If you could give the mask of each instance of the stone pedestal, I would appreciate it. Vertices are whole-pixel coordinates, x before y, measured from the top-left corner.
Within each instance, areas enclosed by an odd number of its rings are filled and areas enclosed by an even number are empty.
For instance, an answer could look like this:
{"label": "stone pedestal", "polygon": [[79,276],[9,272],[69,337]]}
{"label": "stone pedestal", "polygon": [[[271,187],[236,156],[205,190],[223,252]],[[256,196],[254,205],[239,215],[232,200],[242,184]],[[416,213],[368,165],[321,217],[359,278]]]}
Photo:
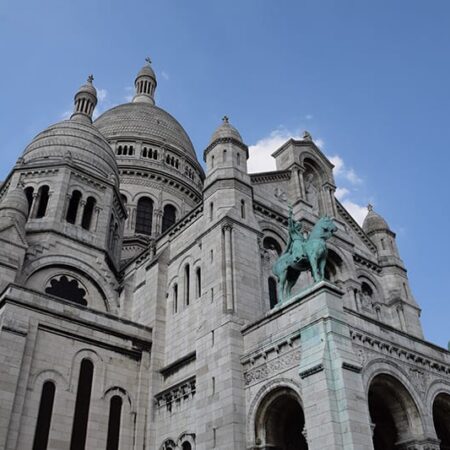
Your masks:
{"label": "stone pedestal", "polygon": [[302,294],[302,314],[300,327],[302,354],[299,370],[299,374],[302,381],[302,397],[305,416],[309,450],[339,450],[373,450],[369,413],[361,376],[361,366],[353,351],[349,328],[345,321],[342,298],[343,294],[337,287],[326,282],[321,282]]}

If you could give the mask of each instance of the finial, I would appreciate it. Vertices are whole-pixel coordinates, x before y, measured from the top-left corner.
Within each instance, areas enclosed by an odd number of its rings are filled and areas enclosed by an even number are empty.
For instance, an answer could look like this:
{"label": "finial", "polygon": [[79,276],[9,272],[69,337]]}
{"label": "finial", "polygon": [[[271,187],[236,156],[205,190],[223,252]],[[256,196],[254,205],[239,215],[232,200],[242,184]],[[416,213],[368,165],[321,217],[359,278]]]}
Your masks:
{"label": "finial", "polygon": [[228,116],[225,115],[222,119],[223,121],[223,123],[229,123],[229,119]]}
{"label": "finial", "polygon": [[152,61],[151,61],[150,57],[146,57],[145,60],[148,64],[149,65],[151,65]]}
{"label": "finial", "polygon": [[94,80],[94,76],[91,74],[90,74],[87,79],[87,82],[92,84],[93,80]]}
{"label": "finial", "polygon": [[305,130],[303,134],[303,140],[310,141],[312,141],[312,137],[310,133],[309,132]]}
{"label": "finial", "polygon": [[369,203],[367,206],[367,208],[369,212],[373,211],[373,205]]}

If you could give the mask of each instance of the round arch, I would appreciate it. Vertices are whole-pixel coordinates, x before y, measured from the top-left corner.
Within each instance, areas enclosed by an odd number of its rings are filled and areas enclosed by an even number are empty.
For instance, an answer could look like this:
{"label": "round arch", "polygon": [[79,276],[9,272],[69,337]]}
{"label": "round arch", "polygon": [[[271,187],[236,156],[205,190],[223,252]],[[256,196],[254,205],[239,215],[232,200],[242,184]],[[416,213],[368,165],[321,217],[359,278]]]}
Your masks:
{"label": "round arch", "polygon": [[417,439],[423,437],[424,429],[422,418],[423,405],[418,400],[417,394],[407,379],[407,375],[398,367],[393,364],[388,364],[384,361],[379,360],[369,365],[368,370],[371,375],[365,377],[367,381],[366,390],[368,407],[373,429],[373,444],[375,450],[396,450],[400,442]]}
{"label": "round arch", "polygon": [[299,450],[308,449],[306,440],[303,434],[305,422],[305,418],[300,394],[301,390],[299,384],[290,379],[277,379],[269,382],[262,387],[258,392],[252,402],[249,410],[247,422],[247,433],[249,446],[268,446],[267,448],[276,448],[282,450]]}

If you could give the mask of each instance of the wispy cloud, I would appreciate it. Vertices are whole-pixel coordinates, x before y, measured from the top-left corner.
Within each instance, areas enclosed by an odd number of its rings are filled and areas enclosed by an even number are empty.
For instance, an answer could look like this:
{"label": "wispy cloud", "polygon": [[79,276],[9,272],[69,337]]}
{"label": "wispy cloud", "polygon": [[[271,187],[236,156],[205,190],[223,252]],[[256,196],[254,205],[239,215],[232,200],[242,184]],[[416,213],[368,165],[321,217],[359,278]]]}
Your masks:
{"label": "wispy cloud", "polygon": [[[361,225],[367,213],[366,207],[357,200],[357,189],[359,185],[363,184],[363,180],[352,167],[348,168],[342,157],[335,153],[333,156],[327,156],[334,166],[333,172],[338,186],[336,190],[336,197],[343,205],[357,222]],[[298,130],[293,132],[283,127],[279,127],[267,136],[260,139],[253,145],[249,146],[249,151],[248,170],[250,173],[259,172],[264,172],[276,170],[275,160],[271,155],[273,152],[291,138],[298,140],[302,138],[303,133]],[[325,147],[324,139],[318,138],[313,140],[317,146],[322,149]]]}
{"label": "wispy cloud", "polygon": [[162,72],[161,70],[161,77],[166,80],[170,80],[168,79],[170,78],[168,73],[167,72],[163,70]]}

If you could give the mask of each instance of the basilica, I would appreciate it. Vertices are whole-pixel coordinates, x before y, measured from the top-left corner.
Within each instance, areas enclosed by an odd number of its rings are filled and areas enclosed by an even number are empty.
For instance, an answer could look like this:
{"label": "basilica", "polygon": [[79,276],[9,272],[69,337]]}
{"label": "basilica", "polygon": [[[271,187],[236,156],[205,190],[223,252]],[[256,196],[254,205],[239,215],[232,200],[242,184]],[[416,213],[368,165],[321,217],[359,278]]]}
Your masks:
{"label": "basilica", "polygon": [[[91,75],[75,94],[72,117],[48,127],[34,138],[25,149],[17,149],[18,159],[0,189],[0,450],[213,450],[450,450],[450,352],[424,340],[419,307],[410,288],[405,267],[396,244],[396,234],[371,206],[361,228],[336,198],[333,166],[306,131],[302,140],[291,139],[272,151],[277,170],[263,173],[247,173],[248,148],[243,137],[226,116],[212,134],[201,164],[188,134],[174,117],[154,103],[157,79],[149,60],[135,76],[135,95],[130,102],[112,108],[92,120],[98,97]],[[322,280],[316,281],[308,270],[301,273],[289,296],[282,298],[273,268],[289,244],[289,225],[294,219],[306,238],[323,217],[332,218],[336,229],[326,244],[328,251]]]}

